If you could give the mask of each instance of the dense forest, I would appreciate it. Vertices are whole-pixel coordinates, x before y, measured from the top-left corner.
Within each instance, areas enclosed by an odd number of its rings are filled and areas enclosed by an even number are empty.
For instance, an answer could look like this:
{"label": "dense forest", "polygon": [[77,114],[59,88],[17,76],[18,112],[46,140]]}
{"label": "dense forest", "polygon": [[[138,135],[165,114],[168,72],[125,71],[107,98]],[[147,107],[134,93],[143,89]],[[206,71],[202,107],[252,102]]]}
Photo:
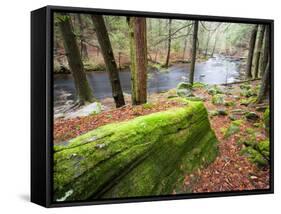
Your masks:
{"label": "dense forest", "polygon": [[268,25],[205,21],[116,16],[107,16],[73,13],[55,13],[54,18],[53,58],[54,86],[54,190],[56,201],[174,194],[182,193],[264,189],[269,188],[269,167],[270,154],[269,131],[270,51],[270,29]]}

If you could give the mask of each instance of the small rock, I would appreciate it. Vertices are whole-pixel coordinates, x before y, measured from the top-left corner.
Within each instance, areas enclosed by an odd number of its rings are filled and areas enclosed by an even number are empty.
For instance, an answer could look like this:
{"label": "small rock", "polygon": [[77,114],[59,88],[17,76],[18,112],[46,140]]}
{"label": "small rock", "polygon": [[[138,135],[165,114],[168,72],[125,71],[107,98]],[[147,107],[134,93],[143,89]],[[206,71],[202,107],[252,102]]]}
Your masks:
{"label": "small rock", "polygon": [[245,117],[246,115],[247,120],[252,121],[256,121],[260,118],[259,115],[258,115],[254,112],[246,112]]}
{"label": "small rock", "polygon": [[217,110],[218,114],[219,115],[226,116],[228,114],[226,110],[224,109],[219,109]]}

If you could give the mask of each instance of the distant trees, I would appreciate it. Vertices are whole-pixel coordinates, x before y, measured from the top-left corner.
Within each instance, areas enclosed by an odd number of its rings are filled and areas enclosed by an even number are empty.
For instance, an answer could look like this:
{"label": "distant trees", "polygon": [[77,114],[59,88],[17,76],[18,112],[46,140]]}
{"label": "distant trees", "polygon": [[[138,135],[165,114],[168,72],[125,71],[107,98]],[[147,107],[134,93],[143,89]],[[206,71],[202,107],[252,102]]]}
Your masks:
{"label": "distant trees", "polygon": [[114,99],[117,108],[122,106],[126,104],[124,99],[118,71],[116,63],[111,45],[108,33],[105,24],[103,17],[104,16],[98,15],[92,15],[91,17],[95,30],[101,50],[103,56],[107,71],[109,75],[111,85],[112,89],[112,95]]}
{"label": "distant trees", "polygon": [[169,30],[168,35],[168,42],[167,46],[168,44],[167,51],[167,55],[166,60],[164,66],[165,67],[167,68],[169,65],[170,56],[171,46],[171,41],[172,37],[171,39],[172,35],[171,36],[172,32],[172,19],[169,19],[168,26],[168,32]]}
{"label": "distant trees", "polygon": [[132,100],[133,105],[137,105],[141,104],[146,103],[147,99],[147,40],[146,23],[146,19],[141,17],[131,17],[127,19],[129,27],[130,45],[131,74]]}
{"label": "distant trees", "polygon": [[73,34],[73,29],[71,20],[69,15],[67,14],[60,14],[62,15],[58,16],[56,20],[59,26],[61,33],[63,41],[65,52],[68,62],[74,81],[77,95],[78,95],[78,101],[80,104],[84,104],[87,102],[92,102],[93,100],[93,96],[92,91],[88,83],[85,72],[84,73],[84,68],[79,50],[76,38],[74,32]]}
{"label": "distant trees", "polygon": [[246,71],[246,78],[252,78],[253,74],[252,76],[252,69],[254,53],[256,40],[258,28],[258,25],[255,25],[252,30],[249,45],[248,57]]}
{"label": "distant trees", "polygon": [[190,70],[189,81],[192,85],[194,80],[194,75],[196,59],[197,44],[198,32],[198,21],[196,21],[198,20],[194,21],[193,28],[193,32],[192,49],[192,56]]}
{"label": "distant trees", "polygon": [[77,16],[78,21],[79,25],[80,33],[79,37],[80,39],[80,43],[81,55],[82,59],[87,60],[88,60],[88,55],[87,46],[85,42],[84,29],[85,28],[84,23],[82,19],[81,14],[78,13]]}

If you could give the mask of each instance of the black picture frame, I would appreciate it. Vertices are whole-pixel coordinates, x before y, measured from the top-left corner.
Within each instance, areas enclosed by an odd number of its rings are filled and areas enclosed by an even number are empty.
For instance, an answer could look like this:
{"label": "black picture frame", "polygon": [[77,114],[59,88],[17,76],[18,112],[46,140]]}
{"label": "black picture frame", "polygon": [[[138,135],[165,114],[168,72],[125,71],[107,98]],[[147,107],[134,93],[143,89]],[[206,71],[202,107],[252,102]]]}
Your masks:
{"label": "black picture frame", "polygon": [[[31,12],[31,201],[45,207],[55,207],[85,205],[137,202],[197,198],[235,196],[274,193],[274,96],[274,21],[267,19],[258,19],[214,16],[194,15],[167,13],[136,11],[114,10],[73,7],[51,6],[47,6]],[[52,64],[53,58],[52,54],[53,40],[53,12],[84,13],[92,13],[105,15],[126,16],[140,16],[154,18],[163,18],[182,19],[239,23],[266,24],[270,25],[270,38],[271,72],[270,81],[271,87],[270,94],[270,188],[266,190],[255,190],[223,192],[201,193],[184,194],[164,196],[155,196],[132,198],[123,198],[111,200],[106,200],[67,202],[52,202],[52,161],[53,119],[53,89]]]}

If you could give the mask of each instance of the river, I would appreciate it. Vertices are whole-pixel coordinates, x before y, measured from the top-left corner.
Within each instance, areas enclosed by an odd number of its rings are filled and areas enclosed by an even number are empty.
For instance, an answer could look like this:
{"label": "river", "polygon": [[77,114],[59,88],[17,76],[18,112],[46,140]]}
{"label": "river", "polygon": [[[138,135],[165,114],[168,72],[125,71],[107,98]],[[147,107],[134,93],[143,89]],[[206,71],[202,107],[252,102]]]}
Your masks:
{"label": "river", "polygon": [[[234,82],[235,80],[239,79],[240,62],[239,60],[235,60],[221,56],[215,56],[217,57],[211,58],[204,62],[197,63],[195,69],[195,82],[201,82],[211,84],[218,84]],[[190,64],[176,64],[162,71],[150,71],[148,75],[147,86],[148,93],[167,91],[168,90],[176,87],[178,83],[188,79]],[[54,106],[57,107],[65,104],[66,101],[72,102],[75,98],[75,91],[74,82],[71,74],[54,74]],[[93,90],[94,96],[99,99],[102,99],[107,97],[111,97],[111,88],[109,78],[107,72],[87,72],[87,78]],[[130,70],[119,72],[119,74],[122,87],[124,93],[130,93],[131,88],[130,83]]]}

